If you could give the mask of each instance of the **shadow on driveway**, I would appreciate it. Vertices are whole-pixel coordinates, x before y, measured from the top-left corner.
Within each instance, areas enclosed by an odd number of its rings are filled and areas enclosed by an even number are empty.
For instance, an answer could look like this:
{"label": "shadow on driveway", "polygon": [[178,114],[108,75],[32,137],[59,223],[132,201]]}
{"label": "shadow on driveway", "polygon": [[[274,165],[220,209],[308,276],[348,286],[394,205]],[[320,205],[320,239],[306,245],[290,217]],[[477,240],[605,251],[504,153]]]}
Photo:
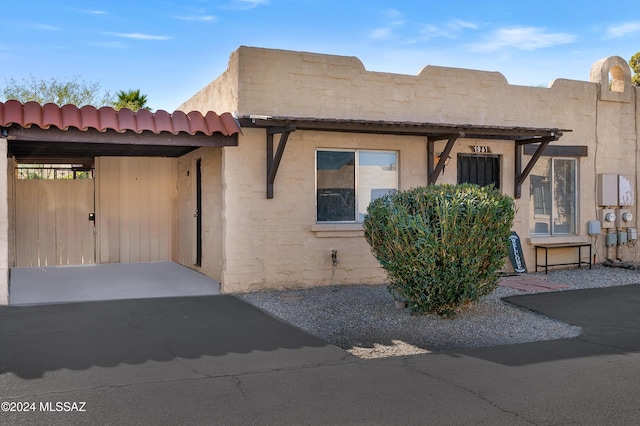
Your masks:
{"label": "shadow on driveway", "polygon": [[[121,364],[142,364],[151,361],[195,360],[199,358],[218,357],[218,361],[211,363],[211,374],[228,374],[244,369],[254,370],[260,368],[255,362],[269,363],[264,368],[277,368],[280,362],[284,365],[339,360],[347,356],[343,351],[294,327],[277,320],[254,307],[232,296],[220,296],[144,299],[0,308],[0,375],[11,372],[22,378],[40,378],[46,373],[62,369],[83,370],[94,366],[111,367]],[[272,357],[244,357],[245,361],[222,355],[245,354],[266,351],[280,351]],[[295,356],[290,353],[285,349],[296,349]]]}
{"label": "shadow on driveway", "polygon": [[[145,365],[145,369],[128,369],[120,374],[170,375],[169,368],[195,370],[202,374],[213,376],[347,362],[353,362],[353,357],[339,348],[283,322],[232,296],[216,296],[146,299],[0,308],[0,376],[9,372],[25,379],[41,378],[47,373],[65,369],[84,370],[94,367],[112,367],[120,365]],[[634,352],[640,352],[640,285],[624,286],[507,297],[507,302],[583,328],[578,338],[449,352],[450,356],[465,355],[509,366],[517,366],[557,360]],[[108,371],[104,370],[104,380],[111,380]]]}
{"label": "shadow on driveway", "polygon": [[497,348],[487,348],[465,351],[467,355],[510,366],[516,366],[572,358],[640,352],[640,285],[629,285],[612,287],[506,297],[503,300],[514,305],[539,313],[582,328],[582,332],[577,338],[529,343]]}

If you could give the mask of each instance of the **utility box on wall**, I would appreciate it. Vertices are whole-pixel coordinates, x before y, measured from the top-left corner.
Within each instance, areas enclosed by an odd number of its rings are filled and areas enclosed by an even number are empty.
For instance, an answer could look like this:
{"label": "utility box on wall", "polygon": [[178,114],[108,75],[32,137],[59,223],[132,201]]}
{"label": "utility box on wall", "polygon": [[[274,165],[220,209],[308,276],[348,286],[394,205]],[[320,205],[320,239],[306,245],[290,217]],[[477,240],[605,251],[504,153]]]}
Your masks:
{"label": "utility box on wall", "polygon": [[618,206],[618,175],[614,174],[598,174],[597,179],[597,202],[599,206]]}
{"label": "utility box on wall", "polygon": [[588,231],[589,235],[594,236],[598,236],[601,232],[601,222],[598,220],[592,220],[588,222]]}
{"label": "utility box on wall", "polygon": [[602,173],[597,175],[597,202],[599,207],[612,206],[633,206],[635,201],[635,190],[632,178],[624,175]]}
{"label": "utility box on wall", "polygon": [[618,175],[618,206],[633,206],[635,197],[634,196],[634,187],[633,182],[631,178],[623,175]]}

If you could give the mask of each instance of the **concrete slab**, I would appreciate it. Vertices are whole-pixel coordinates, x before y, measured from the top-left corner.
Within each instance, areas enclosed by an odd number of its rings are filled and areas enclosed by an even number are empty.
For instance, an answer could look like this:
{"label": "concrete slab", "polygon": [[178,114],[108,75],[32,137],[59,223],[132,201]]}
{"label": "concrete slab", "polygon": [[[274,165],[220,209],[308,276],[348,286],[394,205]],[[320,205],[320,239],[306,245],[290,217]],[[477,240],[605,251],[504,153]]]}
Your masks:
{"label": "concrete slab", "polygon": [[547,277],[540,277],[529,275],[519,275],[517,276],[504,277],[499,280],[498,284],[501,286],[515,289],[527,292],[539,292],[566,289],[570,286],[557,283],[549,282]]}
{"label": "concrete slab", "polygon": [[9,305],[30,305],[90,301],[189,296],[204,296],[220,294],[220,284],[211,278],[173,262],[154,262],[150,263],[104,264],[72,266],[30,267],[11,268],[9,299]]}

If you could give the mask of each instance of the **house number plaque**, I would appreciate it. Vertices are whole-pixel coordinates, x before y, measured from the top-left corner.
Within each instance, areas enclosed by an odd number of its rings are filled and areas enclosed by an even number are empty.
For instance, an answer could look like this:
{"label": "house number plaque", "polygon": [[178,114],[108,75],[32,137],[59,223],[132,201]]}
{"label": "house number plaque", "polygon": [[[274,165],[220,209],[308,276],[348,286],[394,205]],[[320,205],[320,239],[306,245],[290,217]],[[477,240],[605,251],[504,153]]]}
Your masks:
{"label": "house number plaque", "polygon": [[472,151],[475,153],[490,153],[490,147],[488,146],[472,146]]}

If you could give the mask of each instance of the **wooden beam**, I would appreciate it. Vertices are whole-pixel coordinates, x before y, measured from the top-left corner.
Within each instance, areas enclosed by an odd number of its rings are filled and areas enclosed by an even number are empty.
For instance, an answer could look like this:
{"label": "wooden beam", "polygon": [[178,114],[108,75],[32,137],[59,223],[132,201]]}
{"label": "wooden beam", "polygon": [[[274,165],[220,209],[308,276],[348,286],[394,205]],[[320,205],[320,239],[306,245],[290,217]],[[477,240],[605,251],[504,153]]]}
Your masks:
{"label": "wooden beam", "polygon": [[113,130],[107,130],[103,132],[93,129],[81,130],[73,128],[62,130],[55,127],[44,129],[34,126],[27,128],[12,126],[8,131],[8,140],[17,141],[51,142],[51,150],[55,151],[55,142],[76,143],[135,145],[182,146],[198,147],[205,146],[237,146],[238,142],[237,134],[229,136],[225,136],[219,133],[208,136],[199,132],[193,135],[182,132],[175,135],[169,132],[154,133],[147,131],[140,133],[130,131],[119,133]]}
{"label": "wooden beam", "polygon": [[521,172],[522,164],[523,144],[517,141],[515,147],[515,179],[514,198],[519,199],[521,196],[521,188],[522,184],[527,177],[547,146],[551,141],[555,141],[559,139],[559,135],[555,135],[557,136],[536,139],[538,140],[535,141],[540,143],[525,168]]}
{"label": "wooden beam", "polygon": [[[577,157],[584,157],[588,156],[588,146],[582,145],[562,145],[550,144],[544,151],[541,156],[554,156]],[[538,144],[528,144],[524,146],[524,155],[533,155],[538,147]]]}
{"label": "wooden beam", "polygon": [[[266,195],[267,199],[272,199],[274,196],[274,184],[277,173],[290,133],[295,130],[295,126],[288,126],[286,127],[276,127],[267,129],[266,140],[266,159],[267,163],[266,174],[266,181],[267,185],[266,190]],[[280,139],[274,155],[274,134],[281,134]]]}
{"label": "wooden beam", "polygon": [[460,124],[451,124],[404,122],[393,122],[360,120],[283,117],[261,118],[242,117],[239,121],[242,127],[253,128],[261,128],[284,127],[291,125],[300,130],[377,134],[435,137],[441,137],[457,133],[463,133],[465,138],[506,140],[527,139],[551,136],[559,132],[567,132],[572,131],[562,129],[495,126]]}
{"label": "wooden beam", "polygon": [[432,180],[432,176],[434,176],[434,171],[435,167],[434,163],[435,161],[435,157],[434,148],[435,144],[433,140],[427,137],[427,185],[435,184]]}
{"label": "wooden beam", "polygon": [[[458,138],[464,138],[465,134],[462,132],[454,134],[440,135],[427,138],[428,146],[428,184],[435,184],[440,174],[444,169],[447,158],[448,159],[454,145]],[[439,158],[438,164],[437,164],[434,169],[433,164],[435,158],[434,147],[434,142],[438,140],[443,140],[447,138],[447,143]]]}
{"label": "wooden beam", "polygon": [[22,161],[25,159],[32,159],[37,163],[47,163],[49,158],[90,158],[102,156],[138,156],[179,157],[198,148],[191,146],[149,145],[100,143],[56,142],[41,142],[9,140],[8,147],[11,154]]}

